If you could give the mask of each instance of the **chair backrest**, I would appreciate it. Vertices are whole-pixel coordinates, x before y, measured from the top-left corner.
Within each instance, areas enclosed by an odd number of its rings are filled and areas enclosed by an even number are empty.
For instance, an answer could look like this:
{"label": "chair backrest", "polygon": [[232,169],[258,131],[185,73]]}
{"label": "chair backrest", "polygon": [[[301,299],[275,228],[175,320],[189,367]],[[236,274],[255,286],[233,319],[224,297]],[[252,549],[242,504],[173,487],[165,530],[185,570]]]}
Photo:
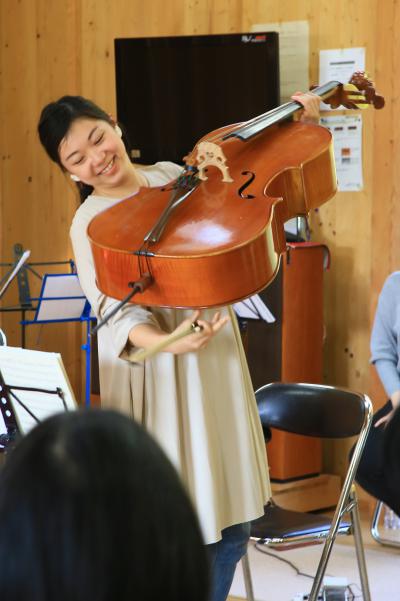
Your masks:
{"label": "chair backrest", "polygon": [[324,438],[345,438],[359,434],[366,423],[372,415],[372,403],[366,395],[343,388],[316,384],[296,383],[271,383],[260,388],[255,392],[261,421],[264,429],[271,427],[293,433]]}

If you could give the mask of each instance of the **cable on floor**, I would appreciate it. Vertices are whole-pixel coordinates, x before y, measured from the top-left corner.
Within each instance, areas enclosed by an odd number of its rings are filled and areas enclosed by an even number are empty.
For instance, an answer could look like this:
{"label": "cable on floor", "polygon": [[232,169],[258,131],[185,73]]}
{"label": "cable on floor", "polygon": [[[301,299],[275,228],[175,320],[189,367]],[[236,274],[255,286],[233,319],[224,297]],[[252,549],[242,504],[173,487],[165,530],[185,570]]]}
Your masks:
{"label": "cable on floor", "polygon": [[[254,544],[255,549],[261,553],[276,559],[285,563],[291,567],[295,571],[297,575],[305,577],[314,580],[314,576],[303,572],[292,562],[288,560],[269,551],[267,551],[261,546],[257,543]],[[356,583],[352,583],[347,586],[347,588],[350,594],[349,601],[354,601],[357,599],[362,598],[362,595],[355,595],[351,587],[351,586],[355,586],[361,591],[360,586]]]}

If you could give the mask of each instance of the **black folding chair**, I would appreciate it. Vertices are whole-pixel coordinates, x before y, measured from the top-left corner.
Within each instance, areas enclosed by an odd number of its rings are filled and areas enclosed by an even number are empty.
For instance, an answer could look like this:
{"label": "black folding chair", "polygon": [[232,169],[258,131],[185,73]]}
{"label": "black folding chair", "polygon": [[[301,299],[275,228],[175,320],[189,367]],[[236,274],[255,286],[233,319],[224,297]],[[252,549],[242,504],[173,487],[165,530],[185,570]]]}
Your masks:
{"label": "black folding chair", "polygon": [[[333,518],[325,516],[282,509],[272,501],[266,506],[264,515],[252,523],[251,538],[259,544],[274,548],[284,549],[319,543],[325,543],[308,600],[313,601],[317,600],[333,545],[337,534],[353,534],[364,601],[370,601],[370,595],[360,523],[357,497],[353,483],[357,468],[372,420],[372,405],[368,396],[346,389],[329,386],[303,383],[295,384],[274,383],[263,386],[255,392],[263,428],[266,436],[271,427],[277,429],[306,436],[338,439],[359,436],[345,478]],[[248,559],[246,555],[242,564],[248,601],[254,601]],[[344,514],[348,514],[348,521],[343,520]]]}

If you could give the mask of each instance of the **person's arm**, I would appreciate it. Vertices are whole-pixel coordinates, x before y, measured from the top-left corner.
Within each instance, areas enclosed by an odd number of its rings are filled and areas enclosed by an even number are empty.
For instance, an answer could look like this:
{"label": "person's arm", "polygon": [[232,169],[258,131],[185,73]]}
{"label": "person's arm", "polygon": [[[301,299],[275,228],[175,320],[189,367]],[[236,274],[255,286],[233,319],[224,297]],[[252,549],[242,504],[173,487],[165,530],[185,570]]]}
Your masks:
{"label": "person's arm", "polygon": [[393,410],[390,412],[375,423],[375,427],[383,424],[389,421],[391,418],[395,409],[400,405],[400,380],[399,373],[396,366],[393,361],[385,360],[377,360],[374,364],[379,377],[392,404]]}
{"label": "person's arm", "polygon": [[390,397],[393,407],[393,409],[396,409],[400,404],[400,389],[398,389],[392,393]]}
{"label": "person's arm", "polygon": [[[195,352],[206,347],[211,338],[216,335],[219,331],[229,320],[228,316],[222,316],[217,311],[211,321],[201,319],[201,311],[194,311],[191,317],[185,320],[172,332],[173,334],[182,332],[188,329],[193,322],[197,322],[202,328],[200,332],[189,334],[165,347],[162,352],[169,352],[175,354],[182,354],[188,352]],[[133,327],[129,333],[129,341],[132,346],[140,348],[149,349],[163,342],[168,338],[169,334],[157,327],[150,324],[140,324]]]}
{"label": "person's arm", "polygon": [[382,359],[375,361],[374,365],[377,372],[380,380],[386,392],[388,397],[392,400],[392,403],[397,404],[400,393],[400,378],[397,366],[394,361]]}
{"label": "person's arm", "polygon": [[[394,408],[398,406],[400,401],[400,375],[398,369],[398,351],[397,340],[398,332],[396,331],[400,306],[400,273],[396,272],[387,278],[379,297],[371,337],[371,361],[374,365],[384,388],[391,401]],[[392,412],[376,422],[375,427],[387,422],[391,418]]]}

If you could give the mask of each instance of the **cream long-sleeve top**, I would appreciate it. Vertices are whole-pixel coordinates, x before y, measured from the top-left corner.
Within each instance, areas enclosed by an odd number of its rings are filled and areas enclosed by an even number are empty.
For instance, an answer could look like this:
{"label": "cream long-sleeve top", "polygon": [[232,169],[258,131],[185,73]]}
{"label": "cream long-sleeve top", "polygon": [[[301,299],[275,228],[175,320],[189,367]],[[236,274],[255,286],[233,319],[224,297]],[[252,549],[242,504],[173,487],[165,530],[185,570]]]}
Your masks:
{"label": "cream long-sleeve top", "polygon": [[[205,349],[180,355],[163,352],[145,361],[143,365],[133,364],[126,360],[129,330],[139,324],[156,324],[168,333],[193,313],[189,310],[143,307],[135,304],[127,304],[98,332],[101,406],[122,411],[143,425],[157,440],[181,476],[197,511],[206,545],[221,539],[221,530],[232,525],[252,520],[263,514],[263,508],[270,496],[270,489],[264,440],[251,381],[235,316],[230,308],[222,308],[223,313],[229,312],[231,320],[209,343]],[[104,295],[97,287],[91,248],[86,234],[87,226],[94,216],[119,201],[113,198],[92,195],[88,197],[75,214],[70,231],[80,283],[97,317],[102,319],[119,301]],[[139,168],[150,186],[160,186],[177,177],[182,169],[173,163],[162,162],[152,166]],[[205,310],[201,316],[205,319],[211,319],[215,310]]]}

